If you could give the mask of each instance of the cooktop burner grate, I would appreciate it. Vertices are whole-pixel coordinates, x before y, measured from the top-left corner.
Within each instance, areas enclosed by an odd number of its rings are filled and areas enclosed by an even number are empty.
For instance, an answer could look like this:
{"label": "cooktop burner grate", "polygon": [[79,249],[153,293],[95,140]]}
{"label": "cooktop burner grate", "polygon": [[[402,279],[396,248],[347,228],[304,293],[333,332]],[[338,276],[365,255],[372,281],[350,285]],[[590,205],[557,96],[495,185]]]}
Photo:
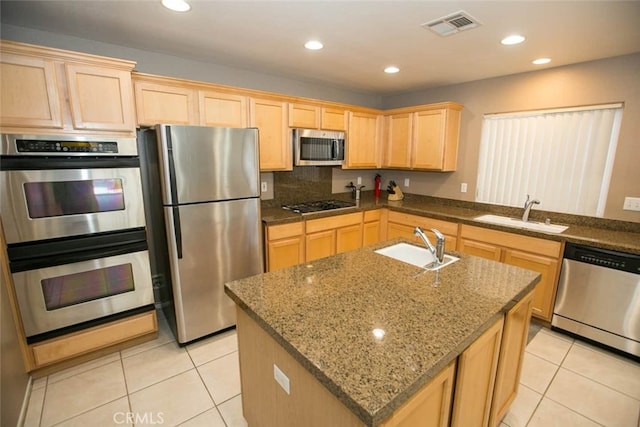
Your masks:
{"label": "cooktop burner grate", "polygon": [[282,205],[283,209],[291,210],[293,212],[304,214],[330,210],[343,209],[347,209],[356,206],[356,204],[352,202],[343,201],[337,200],[322,200],[320,201],[306,202],[298,204]]}

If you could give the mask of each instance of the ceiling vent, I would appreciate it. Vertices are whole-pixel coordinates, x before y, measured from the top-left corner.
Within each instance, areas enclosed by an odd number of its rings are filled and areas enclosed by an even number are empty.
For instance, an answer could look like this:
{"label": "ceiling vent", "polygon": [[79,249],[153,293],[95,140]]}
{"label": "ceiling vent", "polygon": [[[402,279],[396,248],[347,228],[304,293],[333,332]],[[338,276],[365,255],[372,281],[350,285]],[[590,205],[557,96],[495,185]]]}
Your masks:
{"label": "ceiling vent", "polygon": [[463,31],[475,28],[481,25],[479,21],[472,17],[467,13],[463,11],[461,11],[436,19],[421,25],[423,28],[428,29],[442,36],[448,36]]}

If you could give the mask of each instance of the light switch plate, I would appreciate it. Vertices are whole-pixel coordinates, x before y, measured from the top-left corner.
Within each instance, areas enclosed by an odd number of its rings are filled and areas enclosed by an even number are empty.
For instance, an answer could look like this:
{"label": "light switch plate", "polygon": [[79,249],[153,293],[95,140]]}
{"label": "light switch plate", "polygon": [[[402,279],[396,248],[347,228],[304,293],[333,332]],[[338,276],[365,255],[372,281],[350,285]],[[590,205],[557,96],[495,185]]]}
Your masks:
{"label": "light switch plate", "polygon": [[356,182],[357,180],[357,185],[361,185],[362,183],[362,177],[358,176]]}
{"label": "light switch plate", "polygon": [[279,368],[275,363],[274,366],[274,378],[276,381],[283,389],[287,394],[290,394],[290,383],[289,379]]}
{"label": "light switch plate", "polygon": [[625,197],[624,205],[623,206],[623,210],[638,211],[640,211],[640,198],[634,197]]}
{"label": "light switch plate", "polygon": [[266,181],[262,181],[261,184],[261,192],[263,192],[263,193],[268,191],[267,183]]}
{"label": "light switch plate", "polygon": [[461,183],[460,192],[462,193],[466,193],[467,191],[467,183]]}
{"label": "light switch plate", "polygon": [[404,185],[405,187],[409,187],[410,185],[410,180],[409,178],[405,178],[404,181]]}

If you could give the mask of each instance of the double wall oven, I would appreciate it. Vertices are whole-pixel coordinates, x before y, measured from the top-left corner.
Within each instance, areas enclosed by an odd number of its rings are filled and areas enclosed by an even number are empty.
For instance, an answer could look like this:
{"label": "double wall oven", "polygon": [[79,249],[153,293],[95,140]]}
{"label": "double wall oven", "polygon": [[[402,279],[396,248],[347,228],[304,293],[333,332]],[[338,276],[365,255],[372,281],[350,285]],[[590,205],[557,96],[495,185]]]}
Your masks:
{"label": "double wall oven", "polygon": [[0,209],[17,302],[28,343],[32,343],[152,309],[154,302],[147,243],[139,157],[135,138],[65,137],[3,134],[0,143]]}

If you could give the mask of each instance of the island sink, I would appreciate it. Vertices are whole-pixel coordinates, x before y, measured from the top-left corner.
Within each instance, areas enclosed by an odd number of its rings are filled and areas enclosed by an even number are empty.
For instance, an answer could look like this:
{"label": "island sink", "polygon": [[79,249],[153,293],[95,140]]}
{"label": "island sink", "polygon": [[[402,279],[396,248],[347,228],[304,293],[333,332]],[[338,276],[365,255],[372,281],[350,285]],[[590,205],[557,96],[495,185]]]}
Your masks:
{"label": "island sink", "polygon": [[554,224],[549,224],[531,221],[524,221],[521,219],[502,216],[488,214],[480,216],[474,218],[474,220],[498,225],[502,225],[510,227],[526,229],[551,233],[561,233],[570,227]]}
{"label": "island sink", "polygon": [[439,265],[435,263],[436,259],[435,255],[433,254],[425,248],[405,243],[400,243],[374,251],[377,253],[412,265],[432,271],[438,270],[459,260],[459,258],[445,254],[443,262]]}

